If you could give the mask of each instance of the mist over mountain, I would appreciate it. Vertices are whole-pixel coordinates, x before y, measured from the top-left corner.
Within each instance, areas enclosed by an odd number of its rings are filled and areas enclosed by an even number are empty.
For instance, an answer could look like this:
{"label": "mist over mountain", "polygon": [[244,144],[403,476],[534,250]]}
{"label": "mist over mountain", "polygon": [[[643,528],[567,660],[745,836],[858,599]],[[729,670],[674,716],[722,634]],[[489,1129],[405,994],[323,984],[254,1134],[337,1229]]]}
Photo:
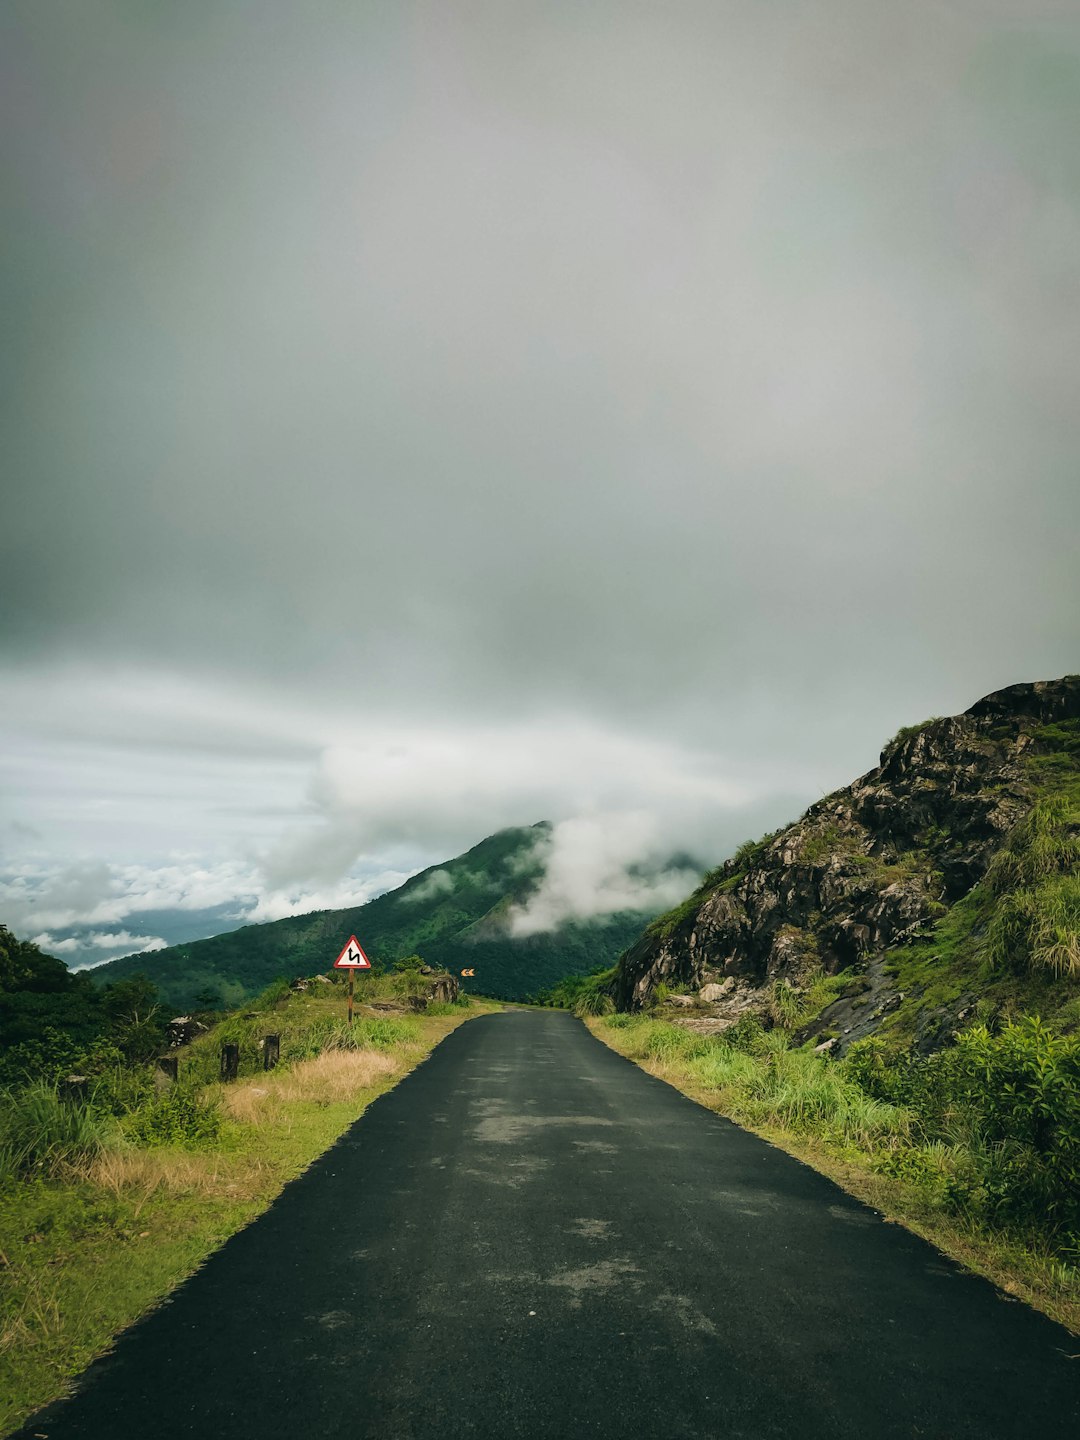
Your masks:
{"label": "mist over mountain", "polygon": [[[646,919],[690,889],[700,874],[684,856],[660,869],[627,877],[620,871],[603,889],[603,866],[597,867],[595,845],[587,847],[594,864],[580,877],[576,894],[554,865],[560,853],[559,826],[544,823],[497,832],[459,856],[421,871],[405,884],[358,907],[320,911],[240,928],[219,936],[125,957],[94,968],[94,979],[103,984],[140,973],[149,976],[168,1005],[183,1009],[198,1004],[238,1005],[275,979],[327,971],[351,933],[357,935],[373,962],[384,966],[417,952],[428,963],[454,970],[475,969],[475,977],[463,980],[463,987],[505,998],[525,998],[567,975],[610,966],[639,933]],[[600,876],[600,889],[588,888]]]}

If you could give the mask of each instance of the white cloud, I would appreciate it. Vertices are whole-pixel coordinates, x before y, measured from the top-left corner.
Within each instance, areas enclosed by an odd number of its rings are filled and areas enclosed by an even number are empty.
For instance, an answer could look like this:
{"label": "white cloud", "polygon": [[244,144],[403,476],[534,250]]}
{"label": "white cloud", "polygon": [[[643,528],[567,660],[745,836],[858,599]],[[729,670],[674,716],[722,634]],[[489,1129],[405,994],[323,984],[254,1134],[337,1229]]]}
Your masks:
{"label": "white cloud", "polygon": [[[756,777],[736,778],[722,757],[570,717],[555,717],[497,728],[464,726],[398,727],[390,740],[379,728],[324,750],[311,783],[310,797],[318,822],[267,852],[262,861],[267,882],[339,876],[360,856],[418,844],[452,855],[500,828],[585,814],[638,810],[654,815],[660,832],[670,831],[672,818],[687,826],[679,842],[683,847],[705,837],[719,815],[739,810],[761,798],[763,788]],[[772,788],[785,778],[779,767]]]}
{"label": "white cloud", "polygon": [[510,933],[523,936],[553,929],[565,920],[595,917],[630,910],[665,910],[686,896],[699,878],[699,872],[680,867],[659,868],[670,855],[654,817],[641,811],[597,814],[557,823],[542,849],[546,872],[537,893],[524,905],[510,912]]}
{"label": "white cloud", "polygon": [[178,859],[165,866],[113,865],[100,861],[64,865],[28,864],[0,875],[0,912],[17,932],[31,926],[51,930],[80,926],[117,925],[136,913],[151,910],[201,910],[232,903],[242,906],[254,899],[258,889],[257,874],[249,863],[230,861],[215,865]]}
{"label": "white cloud", "polygon": [[455,882],[452,876],[445,869],[435,869],[420,884],[412,888],[407,894],[407,899],[411,902],[422,902],[453,891]]}
{"label": "white cloud", "polygon": [[142,953],[167,948],[167,942],[159,936],[141,936],[122,930],[118,932],[92,931],[67,938],[55,939],[47,931],[33,937],[33,943],[45,952],[61,956],[90,948],[112,952],[105,959],[115,959],[127,954]]}

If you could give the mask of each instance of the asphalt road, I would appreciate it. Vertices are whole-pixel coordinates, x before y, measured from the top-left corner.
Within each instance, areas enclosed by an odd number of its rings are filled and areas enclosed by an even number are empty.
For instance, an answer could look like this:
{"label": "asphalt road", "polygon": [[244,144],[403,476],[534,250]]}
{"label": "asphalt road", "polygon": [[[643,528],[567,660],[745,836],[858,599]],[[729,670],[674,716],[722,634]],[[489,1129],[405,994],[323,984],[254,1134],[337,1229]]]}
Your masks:
{"label": "asphalt road", "polygon": [[59,1440],[312,1437],[430,1440],[458,1437],[801,1437],[916,1437],[1039,1440],[1080,1436],[1080,1345],[1067,1332],[955,1267],[914,1236],[880,1219],[815,1172],[693,1103],[608,1050],[567,1014],[521,1011],[477,1019],[452,1034],[424,1065],[371,1107],[334,1148],[87,1373],[76,1396],[40,1413],[18,1434]]}

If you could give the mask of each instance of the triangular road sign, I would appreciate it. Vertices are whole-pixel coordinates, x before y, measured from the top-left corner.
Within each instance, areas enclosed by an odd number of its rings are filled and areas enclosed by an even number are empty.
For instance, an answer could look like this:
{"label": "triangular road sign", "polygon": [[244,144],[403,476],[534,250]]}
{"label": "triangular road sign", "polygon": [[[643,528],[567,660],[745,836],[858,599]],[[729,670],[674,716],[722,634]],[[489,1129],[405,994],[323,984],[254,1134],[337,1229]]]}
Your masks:
{"label": "triangular road sign", "polygon": [[349,941],[335,961],[333,968],[352,969],[371,969],[371,963],[354,935]]}

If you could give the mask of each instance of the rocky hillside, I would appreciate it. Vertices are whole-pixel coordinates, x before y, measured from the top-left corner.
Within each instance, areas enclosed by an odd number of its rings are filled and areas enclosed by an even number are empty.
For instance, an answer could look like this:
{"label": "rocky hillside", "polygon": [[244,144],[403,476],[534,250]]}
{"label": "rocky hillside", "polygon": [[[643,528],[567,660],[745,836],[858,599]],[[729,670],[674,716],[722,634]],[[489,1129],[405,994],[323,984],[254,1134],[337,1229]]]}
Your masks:
{"label": "rocky hillside", "polygon": [[838,1049],[879,1028],[927,1049],[940,1042],[979,1002],[1030,1004],[1032,986],[1042,1011],[1071,1003],[1080,987],[1069,975],[1068,934],[1059,964],[1007,963],[1000,915],[1008,891],[1017,915],[1024,905],[1002,880],[1023,844],[1051,857],[1038,877],[1040,903],[1066,911],[1080,901],[1075,861],[1080,810],[1080,675],[1055,681],[1017,685],[985,697],[963,714],[903,730],[884,748],[877,768],[813,806],[794,825],[740,849],[683,906],[655,921],[620,961],[615,983],[615,1003],[622,1009],[641,1008],[662,983],[689,1025],[705,1030],[721,1030],[747,1009],[799,1003],[799,996],[824,976],[846,976],[835,999],[804,1027]]}

